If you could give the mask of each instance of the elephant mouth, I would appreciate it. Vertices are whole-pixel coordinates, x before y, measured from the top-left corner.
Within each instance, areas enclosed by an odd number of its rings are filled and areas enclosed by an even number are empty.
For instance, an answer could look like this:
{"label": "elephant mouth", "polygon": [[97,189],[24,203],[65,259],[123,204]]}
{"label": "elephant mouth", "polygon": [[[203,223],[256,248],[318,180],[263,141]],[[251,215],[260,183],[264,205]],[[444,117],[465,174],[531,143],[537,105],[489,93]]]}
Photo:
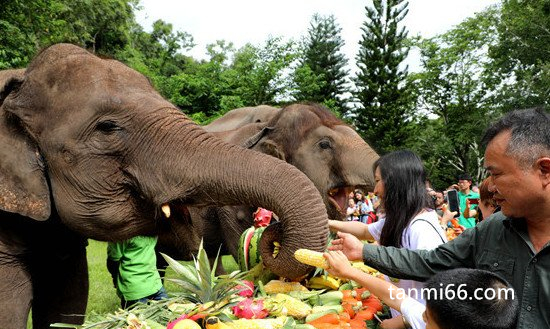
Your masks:
{"label": "elephant mouth", "polygon": [[356,186],[344,186],[330,189],[328,193],[328,197],[329,201],[340,213],[345,215],[345,211],[347,207],[348,203],[349,196],[354,190]]}
{"label": "elephant mouth", "polygon": [[172,201],[167,203],[162,204],[161,209],[162,216],[166,219],[171,220],[189,220],[190,216],[188,208],[182,203],[177,201]]}

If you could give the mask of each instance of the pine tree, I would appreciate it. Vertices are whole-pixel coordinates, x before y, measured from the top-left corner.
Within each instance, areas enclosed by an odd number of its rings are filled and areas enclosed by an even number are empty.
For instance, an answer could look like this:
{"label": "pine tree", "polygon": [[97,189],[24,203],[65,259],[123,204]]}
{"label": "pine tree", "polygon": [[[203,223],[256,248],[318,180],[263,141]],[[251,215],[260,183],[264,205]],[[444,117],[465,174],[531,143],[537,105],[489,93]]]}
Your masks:
{"label": "pine tree", "polygon": [[408,31],[403,27],[399,29],[398,25],[408,13],[408,2],[401,0],[373,0],[373,7],[366,7],[367,20],[363,24],[362,29],[363,33],[359,51],[356,59],[359,70],[354,80],[356,88],[354,95],[359,103],[359,107],[354,109],[354,122],[360,133],[376,150],[382,153],[403,146],[407,138],[407,123],[410,110],[410,94],[406,85],[407,69],[400,69],[400,65],[407,56],[409,49],[406,45]]}
{"label": "pine tree", "polygon": [[348,91],[346,78],[349,71],[345,69],[347,61],[343,53],[340,52],[344,42],[340,35],[341,29],[338,25],[333,15],[327,16],[326,17],[315,14],[312,19],[308,30],[308,34],[304,42],[302,56],[300,63],[294,75],[294,81],[297,89],[293,95],[296,101],[312,101],[324,104],[341,114],[345,114],[346,110],[346,102],[344,94]]}

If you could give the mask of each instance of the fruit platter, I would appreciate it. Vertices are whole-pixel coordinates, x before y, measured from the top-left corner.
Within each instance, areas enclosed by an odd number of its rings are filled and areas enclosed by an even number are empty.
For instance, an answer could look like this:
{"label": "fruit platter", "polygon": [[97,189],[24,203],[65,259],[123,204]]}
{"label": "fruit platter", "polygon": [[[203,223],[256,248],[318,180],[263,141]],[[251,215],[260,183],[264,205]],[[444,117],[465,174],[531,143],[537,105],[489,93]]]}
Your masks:
{"label": "fruit platter", "polygon": [[[264,267],[257,253],[245,253],[247,260],[239,259],[240,269],[227,274],[216,275],[218,256],[211,265],[208,256],[201,243],[198,253],[193,262],[179,262],[163,254],[171,269],[164,278],[178,287],[175,291],[171,291],[169,299],[158,301],[151,301],[146,304],[139,303],[127,309],[121,309],[111,314],[91,315],[82,326],[54,324],[53,327],[108,329],[120,328],[125,329],[190,329],[261,328],[296,328],[301,329],[312,328],[343,328],[370,329],[377,328],[381,319],[388,318],[389,310],[378,298],[352,281],[346,281],[330,276],[322,268],[325,261],[321,253],[300,249],[296,251],[295,256],[298,260],[310,265],[318,264],[318,268],[300,281],[289,281],[283,278],[276,277]],[[378,272],[360,262],[355,262],[351,264],[372,275],[379,276]],[[243,241],[252,241],[257,238],[254,234],[245,232]],[[246,242],[246,249],[252,248]]]}

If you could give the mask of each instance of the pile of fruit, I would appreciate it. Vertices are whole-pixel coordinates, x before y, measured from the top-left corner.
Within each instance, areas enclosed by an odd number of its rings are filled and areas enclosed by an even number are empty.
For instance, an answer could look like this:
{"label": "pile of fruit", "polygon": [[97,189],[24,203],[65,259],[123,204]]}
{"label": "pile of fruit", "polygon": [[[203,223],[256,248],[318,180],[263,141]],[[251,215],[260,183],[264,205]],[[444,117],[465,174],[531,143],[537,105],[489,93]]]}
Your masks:
{"label": "pile of fruit", "polygon": [[[192,263],[181,263],[165,256],[175,275],[165,278],[181,287],[181,291],[174,293],[174,297],[163,301],[153,301],[147,304],[138,304],[128,310],[120,310],[114,314],[105,315],[89,318],[82,328],[122,329],[186,329],[263,328],[376,328],[377,324],[375,317],[387,317],[388,310],[379,300],[365,289],[357,286],[354,282],[346,282],[328,275],[321,270],[315,271],[321,274],[298,282],[289,282],[273,278],[265,284],[260,280],[248,280],[252,273],[265,272],[262,262],[250,271],[238,271],[225,275],[215,276],[216,260],[211,267],[202,245],[196,258]],[[355,263],[354,266],[376,275],[372,269],[360,263]]]}

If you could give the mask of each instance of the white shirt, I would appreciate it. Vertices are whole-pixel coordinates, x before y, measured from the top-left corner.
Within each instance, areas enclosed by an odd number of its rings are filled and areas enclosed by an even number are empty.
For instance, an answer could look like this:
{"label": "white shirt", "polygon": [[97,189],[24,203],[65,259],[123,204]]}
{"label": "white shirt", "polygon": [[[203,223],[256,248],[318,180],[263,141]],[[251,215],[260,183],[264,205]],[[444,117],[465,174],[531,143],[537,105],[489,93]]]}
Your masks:
{"label": "white shirt", "polygon": [[414,329],[426,329],[426,324],[423,319],[423,314],[426,308],[425,305],[414,299],[409,297],[408,297],[402,301],[401,306],[401,311],[403,316],[411,326]]}
{"label": "white shirt", "polygon": [[[419,249],[429,250],[434,249],[443,243],[447,241],[446,235],[443,231],[439,223],[438,217],[435,211],[430,209],[422,212],[413,218],[409,224],[404,230],[402,238],[402,247],[411,250],[421,250]],[[404,293],[425,305],[425,302],[421,295],[421,290],[424,286],[422,282],[401,279],[397,282],[393,282],[386,277],[389,281],[393,283],[399,288],[404,289]],[[379,242],[381,233],[386,218],[379,219],[379,221],[369,225],[368,229],[371,235]],[[398,311],[392,309],[392,316],[400,315]]]}

